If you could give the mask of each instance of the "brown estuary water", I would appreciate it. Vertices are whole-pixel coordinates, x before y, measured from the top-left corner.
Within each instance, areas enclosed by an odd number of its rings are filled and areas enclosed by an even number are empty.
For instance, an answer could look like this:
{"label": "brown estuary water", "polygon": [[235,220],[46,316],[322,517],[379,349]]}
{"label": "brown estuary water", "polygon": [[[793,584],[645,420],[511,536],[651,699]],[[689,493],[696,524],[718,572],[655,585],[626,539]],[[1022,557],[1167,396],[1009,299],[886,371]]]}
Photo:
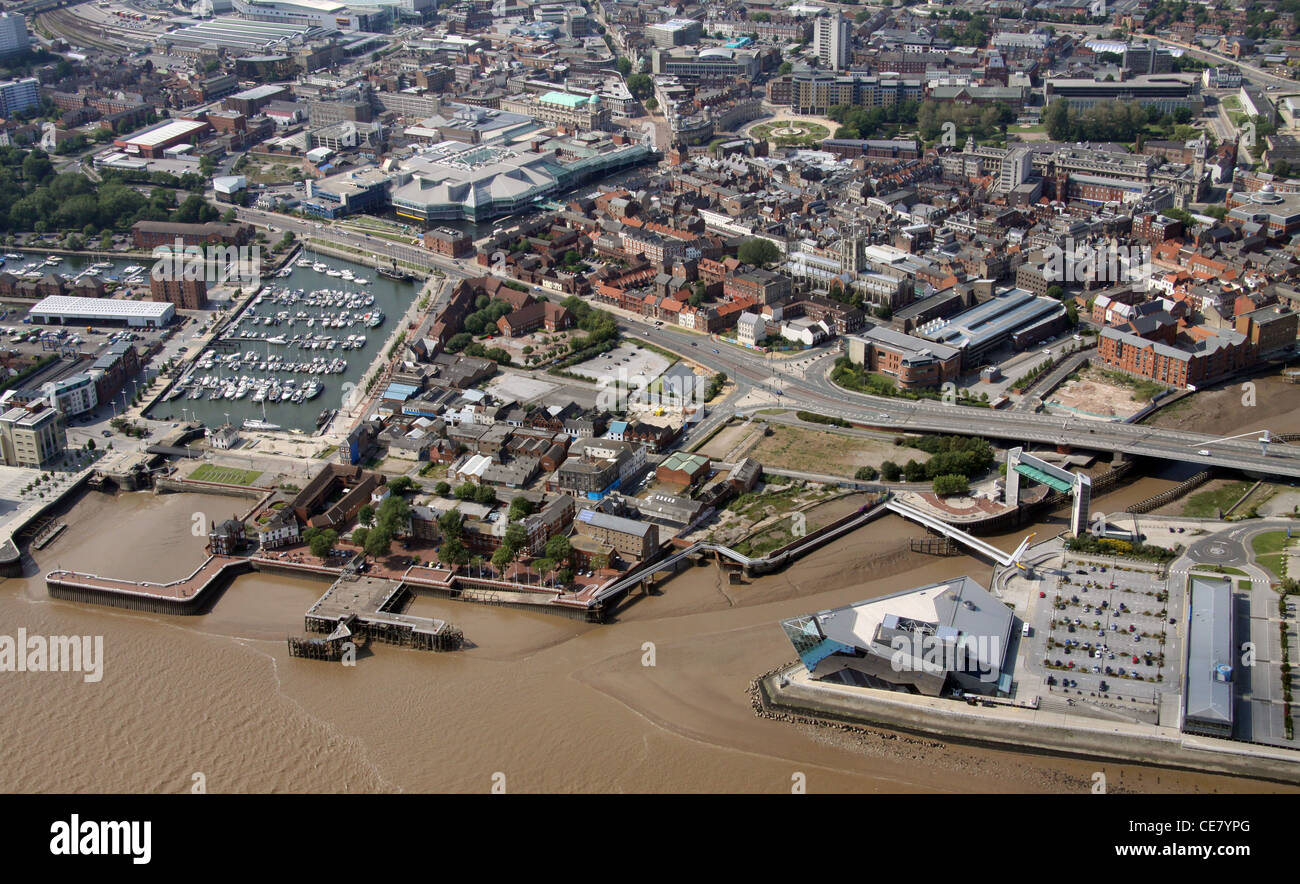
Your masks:
{"label": "brown estuary water", "polygon": [[[254,574],[239,578],[202,616],[166,616],[51,600],[40,575],[56,566],[137,579],[168,580],[188,574],[201,558],[204,539],[191,535],[192,513],[223,519],[238,502],[204,495],[135,493],[112,497],[90,492],[69,513],[67,531],[37,556],[39,571],[0,582],[0,634],[103,635],[103,681],[88,684],[76,673],[0,673],[5,751],[0,762],[0,791],[185,792],[199,771],[212,792],[488,791],[499,773],[510,792],[789,792],[794,772],[803,772],[811,792],[1084,792],[1094,770],[1105,769],[1111,791],[1275,791],[1277,786],[1245,780],[956,745],[880,732],[861,734],[756,718],[746,692],[752,677],[794,658],[778,620],[966,573],[987,583],[991,568],[975,559],[909,557],[886,569],[866,562],[921,530],[892,516],[859,530],[780,573],[731,587],[712,565],[683,572],[603,625],[448,600],[417,599],[415,613],[446,618],[464,629],[468,647],[460,653],[432,654],[381,645],[352,667],[289,658],[284,636],[302,631],[302,614],[327,586],[323,581]],[[1098,498],[1097,508],[1114,511],[1172,485],[1172,480],[1152,477]],[[1038,526],[1042,537],[1060,530],[1065,513],[1055,513]],[[642,666],[645,642],[655,644],[655,666]],[[1012,549],[1023,532],[989,539]]]}

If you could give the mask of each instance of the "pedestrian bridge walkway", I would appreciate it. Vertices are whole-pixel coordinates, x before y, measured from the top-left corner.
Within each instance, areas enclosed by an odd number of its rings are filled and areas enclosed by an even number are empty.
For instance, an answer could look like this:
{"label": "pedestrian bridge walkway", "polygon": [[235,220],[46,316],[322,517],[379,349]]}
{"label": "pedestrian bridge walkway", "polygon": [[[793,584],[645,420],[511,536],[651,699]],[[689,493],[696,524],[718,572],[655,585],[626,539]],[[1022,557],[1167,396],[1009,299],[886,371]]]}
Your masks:
{"label": "pedestrian bridge walkway", "polygon": [[886,504],[881,504],[869,509],[864,508],[853,516],[830,528],[812,534],[782,549],[757,558],[747,556],[723,545],[706,541],[699,541],[669,556],[632,573],[599,589],[595,595],[600,602],[613,598],[660,572],[674,569],[679,562],[701,553],[712,553],[738,563],[747,570],[756,569],[762,571],[776,569],[796,559],[815,548],[880,516],[886,511]]}
{"label": "pedestrian bridge walkway", "polygon": [[1003,565],[1017,565],[1033,534],[1023,541],[1014,553],[1008,553],[947,523],[936,517],[901,502],[896,499],[892,499],[882,505],[887,509],[909,520],[916,522],[953,540],[964,545],[977,554]]}

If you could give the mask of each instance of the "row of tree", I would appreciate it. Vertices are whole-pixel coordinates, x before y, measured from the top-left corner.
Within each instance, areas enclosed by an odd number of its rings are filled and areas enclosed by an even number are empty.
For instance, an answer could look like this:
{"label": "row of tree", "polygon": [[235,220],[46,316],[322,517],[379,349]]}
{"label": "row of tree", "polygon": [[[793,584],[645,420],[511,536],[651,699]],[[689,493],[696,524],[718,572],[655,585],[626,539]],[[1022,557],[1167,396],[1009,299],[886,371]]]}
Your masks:
{"label": "row of tree", "polygon": [[1174,126],[1188,124],[1193,116],[1189,108],[1178,108],[1171,114],[1163,114],[1153,108],[1145,108],[1136,102],[1106,101],[1081,110],[1073,106],[1066,99],[1058,99],[1051,102],[1044,111],[1042,119],[1049,136],[1053,141],[1095,141],[1134,142],[1150,126],[1157,127],[1159,134],[1172,133]]}
{"label": "row of tree", "polygon": [[[102,183],[96,185],[79,172],[54,173],[49,157],[37,149],[23,156],[12,148],[0,147],[0,230],[43,232],[56,230],[75,231],[87,236],[95,236],[104,231],[125,231],[138,220],[150,220],[198,223],[217,220],[221,214],[203,199],[201,192],[191,192],[178,204],[176,191],[157,185],[147,195],[116,176],[106,175]],[[178,185],[179,179],[169,176]]]}

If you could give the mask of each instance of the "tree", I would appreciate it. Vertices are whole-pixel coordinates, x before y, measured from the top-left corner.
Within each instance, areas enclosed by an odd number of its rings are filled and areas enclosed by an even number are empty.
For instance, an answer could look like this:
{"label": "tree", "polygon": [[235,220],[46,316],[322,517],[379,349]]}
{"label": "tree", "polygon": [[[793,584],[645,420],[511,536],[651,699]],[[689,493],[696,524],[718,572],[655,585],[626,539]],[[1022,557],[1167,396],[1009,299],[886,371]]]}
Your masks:
{"label": "tree", "polygon": [[1044,293],[1044,296],[1056,300],[1060,300],[1064,298],[1065,292],[1061,286],[1057,285],[1052,285],[1047,288]]}
{"label": "tree", "polygon": [[644,100],[651,97],[654,92],[653,80],[647,74],[641,73],[636,73],[626,77],[626,83],[629,90],[637,99]]}
{"label": "tree", "polygon": [[895,482],[899,481],[901,474],[901,469],[895,462],[887,460],[882,463],[880,470],[882,479],[887,482]]}
{"label": "tree", "polygon": [[512,501],[509,510],[508,519],[511,523],[518,521],[533,513],[534,509],[533,503],[525,497],[521,495],[515,497]]}
{"label": "tree", "polygon": [[514,558],[514,551],[505,545],[501,545],[493,554],[491,558],[492,564],[500,571],[504,571]]}
{"label": "tree", "polygon": [[370,531],[365,540],[365,551],[369,555],[376,558],[381,558],[389,554],[393,536],[392,531],[388,528],[382,525]]}
{"label": "tree", "polygon": [[92,451],[96,450],[96,444],[94,438],[88,440],[86,446],[87,450]]}
{"label": "tree", "polygon": [[444,537],[450,537],[459,538],[462,533],[462,522],[461,515],[457,507],[443,513],[438,519],[439,529]]}
{"label": "tree", "polygon": [[392,494],[400,495],[405,494],[418,489],[418,485],[413,479],[408,476],[400,476],[388,482],[388,486]]}
{"label": "tree", "polygon": [[632,72],[633,66],[631,61],[626,57],[619,57],[616,63],[618,73],[625,78],[629,76]]}
{"label": "tree", "polygon": [[937,495],[943,496],[957,494],[966,494],[969,490],[969,482],[965,476],[954,474],[946,474],[935,477],[932,484],[933,492]]}
{"label": "tree", "polygon": [[445,481],[440,481],[434,486],[435,493],[441,496],[446,496],[450,490],[450,485]]}
{"label": "tree", "polygon": [[358,527],[353,530],[351,537],[352,543],[360,548],[364,549],[370,529],[365,527]]}
{"label": "tree", "polygon": [[544,577],[550,573],[555,567],[555,561],[544,557],[533,560],[531,567],[534,573]]}
{"label": "tree", "polygon": [[856,469],[854,479],[860,481],[871,481],[876,479],[879,475],[878,470],[871,466],[864,466]]}
{"label": "tree", "polygon": [[495,490],[492,486],[486,485],[480,485],[476,487],[473,499],[477,502],[484,505],[490,505],[496,503],[496,495]]}
{"label": "tree", "polygon": [[545,557],[559,562],[568,560],[572,551],[571,542],[563,535],[555,535],[548,540],[545,549]]}
{"label": "tree", "polygon": [[470,556],[468,551],[458,537],[448,537],[438,551],[439,558],[443,563],[453,565],[463,565],[469,562]]}
{"label": "tree", "polygon": [[770,240],[759,238],[751,238],[744,241],[738,249],[738,257],[741,262],[761,267],[774,262],[778,260],[781,253],[779,248]]}
{"label": "tree", "polygon": [[310,551],[319,559],[325,560],[330,554],[338,540],[338,533],[332,529],[323,529],[312,535],[308,542]]}
{"label": "tree", "polygon": [[454,493],[457,498],[464,501],[474,500],[477,492],[477,487],[471,482],[466,481],[456,488]]}
{"label": "tree", "polygon": [[527,546],[528,536],[527,530],[521,522],[513,522],[508,525],[505,533],[503,545],[507,546],[512,550],[512,554],[516,554]]}
{"label": "tree", "polygon": [[359,522],[364,525],[370,525],[374,522],[375,512],[374,507],[369,504],[365,504],[359,509],[357,518]]}

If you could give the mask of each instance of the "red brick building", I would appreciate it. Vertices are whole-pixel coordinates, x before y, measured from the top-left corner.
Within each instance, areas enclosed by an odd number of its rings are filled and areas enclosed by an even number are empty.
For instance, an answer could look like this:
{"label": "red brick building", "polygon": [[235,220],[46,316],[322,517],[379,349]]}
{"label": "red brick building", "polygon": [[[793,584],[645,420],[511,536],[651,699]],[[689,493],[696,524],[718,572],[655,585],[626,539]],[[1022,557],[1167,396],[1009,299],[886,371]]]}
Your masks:
{"label": "red brick building", "polygon": [[151,275],[150,282],[151,299],[155,301],[169,302],[182,309],[195,310],[206,309],[208,305],[206,280],[200,279],[159,279]]}

